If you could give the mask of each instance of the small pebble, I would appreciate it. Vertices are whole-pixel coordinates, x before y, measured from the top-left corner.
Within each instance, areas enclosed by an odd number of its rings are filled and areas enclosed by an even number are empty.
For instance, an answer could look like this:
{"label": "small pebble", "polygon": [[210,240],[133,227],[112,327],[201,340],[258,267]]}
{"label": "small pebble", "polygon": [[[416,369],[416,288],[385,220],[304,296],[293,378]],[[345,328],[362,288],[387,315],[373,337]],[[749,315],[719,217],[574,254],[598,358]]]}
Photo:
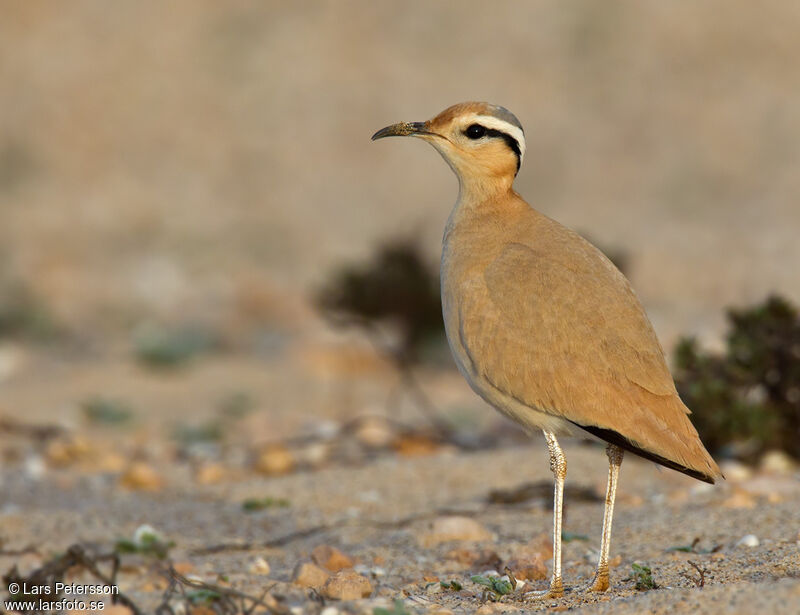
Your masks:
{"label": "small pebble", "polygon": [[420,544],[425,547],[431,547],[444,542],[454,541],[475,542],[490,540],[493,536],[482,524],[468,517],[454,516],[446,516],[434,520],[430,531],[419,538]]}
{"label": "small pebble", "polygon": [[342,570],[329,578],[325,583],[322,589],[322,595],[330,599],[341,600],[352,600],[369,597],[372,592],[372,586],[369,580],[365,577],[351,570]]}
{"label": "small pebble", "polygon": [[65,467],[77,461],[90,457],[93,452],[92,448],[86,440],[77,436],[75,437],[64,437],[53,440],[48,443],[45,448],[45,457],[49,465],[53,467]]}
{"label": "small pebble", "polygon": [[226,475],[225,468],[219,464],[213,463],[205,463],[199,467],[195,475],[195,479],[199,484],[206,485],[218,484],[225,479]]}
{"label": "small pebble", "polygon": [[321,467],[327,462],[330,455],[330,445],[325,442],[315,442],[306,446],[302,449],[299,452],[300,461],[314,467]]}
{"label": "small pebble", "polygon": [[270,567],[268,563],[265,559],[261,557],[257,557],[251,564],[249,568],[249,573],[254,574],[266,576],[270,574]]}
{"label": "small pebble", "polygon": [[440,444],[436,441],[422,434],[408,434],[397,438],[393,443],[393,447],[398,454],[409,457],[426,456],[436,453],[440,448]]}
{"label": "small pebble", "polygon": [[750,493],[742,489],[734,489],[734,493],[723,502],[722,505],[727,508],[740,509],[752,509],[756,507],[757,502],[754,496]]}
{"label": "small pebble", "polygon": [[726,460],[719,464],[720,468],[726,479],[731,482],[740,482],[751,478],[753,474],[753,470],[749,467],[735,460]]}
{"label": "small pebble", "polygon": [[24,466],[24,471],[27,477],[33,480],[40,480],[46,474],[47,467],[43,458],[38,455],[30,455],[25,459]]}
{"label": "small pebble", "polygon": [[760,464],[760,468],[764,473],[783,475],[790,475],[796,468],[795,463],[789,455],[782,451],[778,450],[772,450],[765,453],[761,459]]}
{"label": "small pebble", "polygon": [[328,572],[319,566],[311,562],[301,562],[295,569],[293,575],[293,583],[303,587],[309,587],[317,589],[323,586],[330,576]]}
{"label": "small pebble", "polygon": [[288,448],[281,444],[266,446],[258,455],[255,464],[255,469],[260,472],[267,475],[278,475],[290,473],[294,468],[294,459]]}
{"label": "small pebble", "polygon": [[95,468],[98,472],[105,473],[113,473],[115,474],[124,471],[127,464],[126,458],[117,452],[109,451],[99,455],[95,462]]}
{"label": "small pebble", "polygon": [[542,557],[524,557],[510,560],[507,565],[513,573],[516,579],[521,580],[542,580],[547,578],[548,574],[547,567]]}
{"label": "small pebble", "polygon": [[134,490],[151,491],[156,491],[162,488],[164,483],[163,479],[154,468],[145,462],[137,461],[130,465],[127,470],[120,478],[120,484],[124,487]]}
{"label": "small pebble", "polygon": [[760,542],[757,536],[753,534],[748,534],[739,539],[739,540],[736,544],[737,547],[743,546],[744,547],[755,547],[759,546]]}
{"label": "small pebble", "polygon": [[386,419],[379,417],[368,417],[361,422],[355,433],[355,437],[364,445],[370,448],[384,448],[389,446],[395,436],[395,432],[391,425]]}
{"label": "small pebble", "polygon": [[318,565],[332,572],[337,572],[344,569],[352,568],[355,565],[353,559],[338,549],[329,545],[319,545],[313,549],[311,556],[312,560]]}

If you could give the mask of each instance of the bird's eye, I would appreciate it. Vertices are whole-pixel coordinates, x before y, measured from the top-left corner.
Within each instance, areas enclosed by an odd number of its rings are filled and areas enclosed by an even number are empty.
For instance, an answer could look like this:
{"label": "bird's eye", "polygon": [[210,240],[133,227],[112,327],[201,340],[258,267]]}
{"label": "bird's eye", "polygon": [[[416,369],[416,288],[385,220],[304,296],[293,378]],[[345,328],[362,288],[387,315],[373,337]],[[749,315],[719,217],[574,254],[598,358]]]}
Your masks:
{"label": "bird's eye", "polygon": [[465,134],[468,138],[473,139],[479,139],[486,135],[486,131],[485,127],[478,124],[472,124],[465,130]]}

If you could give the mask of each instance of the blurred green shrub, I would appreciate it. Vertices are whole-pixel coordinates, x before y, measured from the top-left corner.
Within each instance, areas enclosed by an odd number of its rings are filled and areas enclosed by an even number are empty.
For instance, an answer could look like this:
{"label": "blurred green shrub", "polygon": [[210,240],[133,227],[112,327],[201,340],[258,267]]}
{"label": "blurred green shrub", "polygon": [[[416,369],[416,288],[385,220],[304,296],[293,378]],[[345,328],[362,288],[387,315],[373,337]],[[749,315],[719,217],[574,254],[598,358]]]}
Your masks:
{"label": "blurred green shrub", "polygon": [[682,339],[675,350],[676,384],[681,397],[692,410],[692,421],[710,451],[752,460],[769,449],[779,449],[800,460],[800,319],[797,308],[781,297],[770,296],[761,304],[745,309],[730,309],[727,315],[730,327],[725,354],[718,355],[701,351],[694,339]]}
{"label": "blurred green shrub", "polygon": [[200,354],[209,352],[217,347],[217,341],[212,332],[200,327],[184,326],[172,329],[148,325],[137,331],[133,340],[135,356],[140,363],[150,368],[171,368],[181,366]]}
{"label": "blurred green shrub", "polygon": [[412,364],[419,360],[423,346],[433,339],[443,340],[444,332],[440,300],[438,268],[429,264],[423,256],[417,242],[407,239],[396,239],[380,246],[370,260],[364,264],[344,266],[333,272],[329,283],[316,293],[315,304],[324,316],[336,325],[355,325],[370,330],[383,323],[390,323],[396,327],[400,335],[399,346],[393,350],[394,358],[401,364]]}
{"label": "blurred green shrub", "polygon": [[85,417],[92,423],[117,426],[125,425],[131,422],[133,417],[133,413],[130,407],[124,402],[119,400],[102,397],[93,397],[84,401],[81,406]]}

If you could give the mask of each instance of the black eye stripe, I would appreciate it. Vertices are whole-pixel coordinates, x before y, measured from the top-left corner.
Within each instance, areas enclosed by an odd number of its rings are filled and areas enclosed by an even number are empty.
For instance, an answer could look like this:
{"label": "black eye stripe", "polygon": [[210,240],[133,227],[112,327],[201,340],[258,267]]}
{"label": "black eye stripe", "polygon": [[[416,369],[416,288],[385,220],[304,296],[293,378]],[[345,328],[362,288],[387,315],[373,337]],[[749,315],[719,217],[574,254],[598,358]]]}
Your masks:
{"label": "black eye stripe", "polygon": [[[514,137],[509,134],[499,130],[485,127],[478,124],[472,124],[463,132],[469,139],[478,139],[483,137],[496,138],[501,138],[514,153],[517,158],[517,172],[519,171],[521,163],[521,152],[518,141]],[[480,129],[482,134],[478,134],[479,131],[474,129]]]}

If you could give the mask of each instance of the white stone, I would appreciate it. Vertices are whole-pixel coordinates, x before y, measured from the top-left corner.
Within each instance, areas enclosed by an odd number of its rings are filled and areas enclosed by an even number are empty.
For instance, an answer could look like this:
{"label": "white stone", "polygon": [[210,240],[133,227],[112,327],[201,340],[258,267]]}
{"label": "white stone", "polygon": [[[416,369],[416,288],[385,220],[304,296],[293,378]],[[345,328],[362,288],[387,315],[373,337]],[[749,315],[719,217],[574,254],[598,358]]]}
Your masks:
{"label": "white stone", "polygon": [[739,540],[736,544],[737,547],[743,546],[744,547],[755,547],[759,546],[760,542],[757,536],[753,534],[748,534],[739,539]]}

